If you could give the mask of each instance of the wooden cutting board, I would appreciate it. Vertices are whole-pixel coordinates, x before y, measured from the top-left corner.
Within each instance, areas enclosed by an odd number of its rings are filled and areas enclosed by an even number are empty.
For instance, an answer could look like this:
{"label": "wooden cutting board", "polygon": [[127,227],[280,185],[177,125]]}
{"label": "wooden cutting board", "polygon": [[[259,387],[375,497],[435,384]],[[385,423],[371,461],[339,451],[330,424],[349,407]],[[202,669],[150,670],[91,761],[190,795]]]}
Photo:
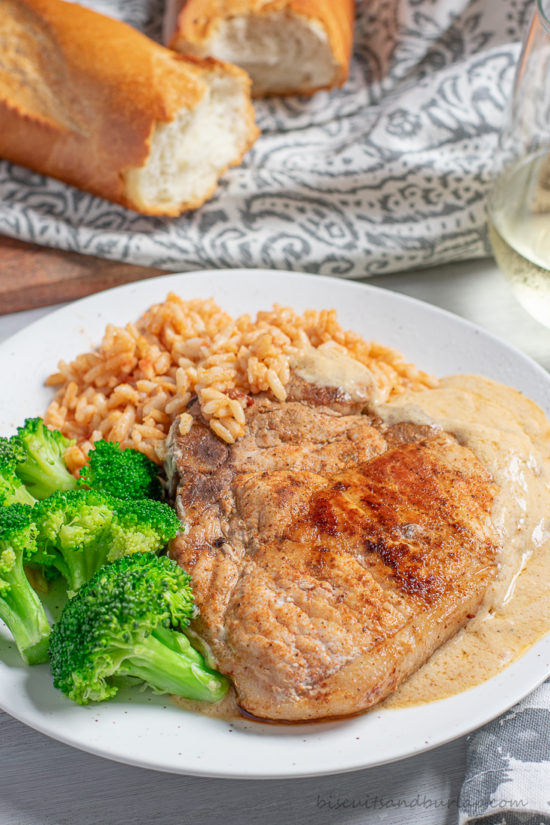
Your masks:
{"label": "wooden cutting board", "polygon": [[148,267],[136,266],[89,256],[42,247],[0,236],[0,314],[4,314],[69,301],[118,285],[167,273],[167,271]]}

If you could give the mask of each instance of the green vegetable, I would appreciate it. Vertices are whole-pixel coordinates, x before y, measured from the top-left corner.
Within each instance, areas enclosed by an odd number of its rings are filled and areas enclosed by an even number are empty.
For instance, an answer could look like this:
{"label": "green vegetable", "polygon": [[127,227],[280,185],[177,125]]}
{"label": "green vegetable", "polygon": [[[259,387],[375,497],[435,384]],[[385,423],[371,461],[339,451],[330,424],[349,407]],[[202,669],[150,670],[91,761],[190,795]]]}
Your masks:
{"label": "green vegetable", "polygon": [[15,441],[5,438],[0,438],[0,504],[9,505],[15,503],[19,503],[31,505],[35,503],[36,499],[29,493],[16,473],[16,469],[18,462],[23,460],[24,452],[20,445]]}
{"label": "green vegetable", "polygon": [[78,485],[103,491],[120,498],[162,498],[162,489],[158,475],[158,467],[154,462],[142,453],[133,449],[121,449],[118,443],[101,440],[96,442],[88,457],[88,464],[81,468]]}
{"label": "green vegetable", "polygon": [[169,506],[161,502],[148,499],[122,500],[96,490],[74,490],[54,493],[36,504],[32,512],[38,529],[37,548],[30,560],[45,569],[55,568],[66,578],[69,595],[77,591],[102,565],[128,554],[139,552],[158,552],[176,535],[181,526],[176,514]]}
{"label": "green vegetable", "polygon": [[110,681],[112,676],[129,676],[138,678],[158,692],[176,694],[187,698],[213,702],[223,698],[228,688],[228,679],[208,667],[200,653],[193,648],[186,636],[176,630],[186,626],[194,611],[190,577],[172,559],[145,553],[124,557],[98,570],[91,580],[65,605],[59,621],[53,628],[50,645],[51,667],[55,686],[79,704],[107,700],[116,694],[117,686]]}
{"label": "green vegetable", "polygon": [[32,508],[26,505],[17,503],[10,506],[0,507],[0,618],[5,622],[12,634],[22,657],[27,664],[34,664],[47,661],[50,627],[40,600],[27,579],[24,569],[24,561],[28,553],[32,551],[36,543],[36,528],[32,522]]}
{"label": "green vegetable", "polygon": [[37,499],[43,499],[57,490],[69,490],[75,488],[76,481],[65,465],[64,456],[66,449],[75,442],[64,437],[59,431],[48,429],[40,417],[26,419],[24,425],[18,428],[17,435],[10,439],[13,448],[18,451],[18,457],[15,469],[16,474],[25,485],[30,493]]}
{"label": "green vegetable", "polygon": [[150,499],[131,499],[123,500],[112,497],[111,499],[115,514],[112,524],[110,540],[111,546],[109,557],[109,561],[113,561],[121,556],[138,552],[159,552],[182,529],[182,525],[175,511],[168,504]]}

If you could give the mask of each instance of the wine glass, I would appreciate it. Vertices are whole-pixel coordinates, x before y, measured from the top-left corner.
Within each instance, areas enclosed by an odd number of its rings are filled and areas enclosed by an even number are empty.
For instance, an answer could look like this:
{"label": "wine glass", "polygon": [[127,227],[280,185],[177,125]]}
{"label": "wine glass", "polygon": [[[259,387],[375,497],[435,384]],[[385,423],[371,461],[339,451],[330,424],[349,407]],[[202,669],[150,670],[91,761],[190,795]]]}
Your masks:
{"label": "wine glass", "polygon": [[499,145],[500,173],[490,193],[488,202],[489,234],[497,264],[509,281],[517,298],[527,311],[543,324],[550,327],[550,0],[536,0],[532,20],[525,39],[516,72],[512,97]]}

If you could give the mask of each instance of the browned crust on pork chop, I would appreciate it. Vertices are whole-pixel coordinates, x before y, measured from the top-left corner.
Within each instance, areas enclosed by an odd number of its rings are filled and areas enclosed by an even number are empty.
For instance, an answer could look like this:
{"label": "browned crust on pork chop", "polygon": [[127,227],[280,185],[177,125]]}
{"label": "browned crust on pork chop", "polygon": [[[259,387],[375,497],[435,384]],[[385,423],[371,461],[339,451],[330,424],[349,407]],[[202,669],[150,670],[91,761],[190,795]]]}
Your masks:
{"label": "browned crust on pork chop", "polygon": [[187,436],[180,436],[174,425],[170,450],[180,478],[176,502],[188,528],[174,543],[171,553],[192,576],[200,615],[195,627],[209,644],[221,670],[233,678],[240,706],[248,712],[266,719],[294,721],[354,714],[381,700],[415,670],[476,611],[495,572],[497,540],[490,518],[495,486],[475,455],[448,434],[410,424],[386,431],[372,426],[368,417],[295,401],[281,403],[259,398],[247,410],[247,433],[231,447],[218,439],[193,409],[196,420]]}

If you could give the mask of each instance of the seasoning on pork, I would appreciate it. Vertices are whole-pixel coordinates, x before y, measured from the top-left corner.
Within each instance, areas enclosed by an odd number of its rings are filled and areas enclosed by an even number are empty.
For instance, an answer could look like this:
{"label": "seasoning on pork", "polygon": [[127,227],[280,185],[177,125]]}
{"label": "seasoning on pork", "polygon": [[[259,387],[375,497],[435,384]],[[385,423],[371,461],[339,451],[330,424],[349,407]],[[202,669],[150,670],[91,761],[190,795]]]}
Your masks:
{"label": "seasoning on pork", "polygon": [[409,423],[387,428],[350,409],[335,392],[304,392],[302,387],[297,400],[278,402],[258,396],[247,409],[247,433],[233,445],[223,443],[201,419],[197,404],[190,410],[196,419],[188,435],[180,437],[176,420],[171,434],[170,455],[177,477],[176,505],[188,528],[174,543],[171,554],[193,576],[195,597],[200,611],[195,627],[209,644],[220,670],[232,678],[241,708],[258,717],[286,722],[357,714],[384,698],[420,666],[475,613],[496,570],[497,537],[489,515],[496,488],[475,455],[452,436],[433,428]]}

